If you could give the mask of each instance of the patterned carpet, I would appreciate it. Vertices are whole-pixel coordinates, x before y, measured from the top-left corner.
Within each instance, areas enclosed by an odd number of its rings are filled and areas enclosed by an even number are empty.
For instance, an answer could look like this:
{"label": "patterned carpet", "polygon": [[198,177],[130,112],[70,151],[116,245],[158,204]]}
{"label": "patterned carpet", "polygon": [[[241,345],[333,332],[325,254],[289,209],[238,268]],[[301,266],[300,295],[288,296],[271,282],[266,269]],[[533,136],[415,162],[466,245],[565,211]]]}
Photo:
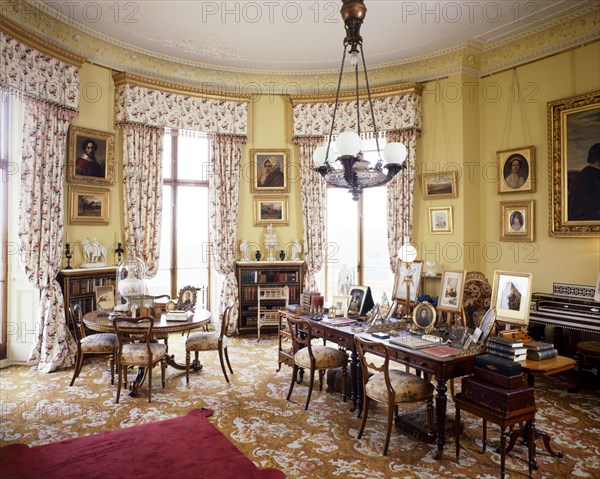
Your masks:
{"label": "patterned carpet", "polygon": [[[423,478],[490,478],[499,476],[500,455],[494,452],[499,440],[498,426],[490,425],[488,433],[488,451],[482,455],[477,452],[481,445],[481,420],[467,413],[462,413],[465,429],[462,438],[461,464],[457,465],[454,458],[454,438],[448,439],[442,461],[433,460],[436,445],[421,442],[397,429],[393,430],[388,457],[381,457],[385,428],[385,410],[380,406],[372,409],[362,440],[355,439],[361,421],[351,414],[338,393],[314,391],[308,412],[303,407],[307,390],[305,384],[295,386],[291,402],[285,401],[292,370],[284,365],[277,373],[275,338],[264,337],[259,343],[250,338],[234,338],[229,348],[234,373],[230,385],[225,382],[215,353],[203,353],[204,370],[191,374],[190,385],[185,385],[185,373],[167,367],[166,389],[160,389],[160,370],[155,369],[151,405],[144,396],[133,398],[123,393],[119,406],[114,403],[115,387],[111,386],[105,360],[97,359],[88,360],[74,386],[68,387],[73,369],[44,375],[27,366],[15,366],[0,370],[0,444],[24,443],[32,446],[184,415],[192,408],[207,407],[216,410],[210,420],[248,457],[258,466],[279,468],[291,479],[342,478],[346,479]],[[564,373],[555,377],[536,381],[537,414],[536,419],[538,428],[552,433],[554,449],[564,452],[564,459],[552,458],[539,446],[537,458],[540,468],[533,475],[537,478],[600,478],[600,397],[597,389],[588,385],[575,395],[565,391],[574,381],[574,375]],[[507,459],[507,477],[527,477],[526,448],[518,444]],[[182,337],[175,335],[170,338],[170,349],[180,361],[184,359]],[[454,415],[453,405],[449,400],[449,414]],[[196,473],[189,477],[202,477]]]}

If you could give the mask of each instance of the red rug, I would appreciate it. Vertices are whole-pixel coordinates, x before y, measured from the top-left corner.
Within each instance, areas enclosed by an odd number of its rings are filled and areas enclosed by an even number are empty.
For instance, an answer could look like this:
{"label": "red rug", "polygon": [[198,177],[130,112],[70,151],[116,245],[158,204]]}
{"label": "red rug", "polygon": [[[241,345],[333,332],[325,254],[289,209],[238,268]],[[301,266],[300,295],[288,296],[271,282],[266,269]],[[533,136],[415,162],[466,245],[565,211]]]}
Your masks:
{"label": "red rug", "polygon": [[277,469],[259,469],[206,419],[214,411],[195,409],[182,417],[83,437],[30,448],[26,445],[16,444],[0,448],[0,474],[3,479],[35,479],[130,478],[139,477],[143,478],[250,479],[282,479],[286,476]]}

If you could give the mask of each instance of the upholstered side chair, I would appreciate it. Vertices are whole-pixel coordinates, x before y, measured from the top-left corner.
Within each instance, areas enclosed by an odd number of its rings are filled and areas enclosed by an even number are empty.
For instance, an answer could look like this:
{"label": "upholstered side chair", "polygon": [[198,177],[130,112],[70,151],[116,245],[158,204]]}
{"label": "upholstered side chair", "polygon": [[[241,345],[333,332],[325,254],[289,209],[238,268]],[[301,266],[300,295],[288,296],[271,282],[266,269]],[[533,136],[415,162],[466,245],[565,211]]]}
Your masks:
{"label": "upholstered side chair", "polygon": [[70,330],[73,332],[77,347],[77,353],[74,373],[69,386],[73,385],[75,380],[80,374],[85,356],[105,355],[110,357],[111,384],[114,384],[114,377],[116,353],[118,346],[117,336],[112,333],[102,333],[86,335],[84,324],[82,318],[82,313],[79,304],[74,304],[68,309],[68,314],[70,325]]}
{"label": "upholstered side chair", "polygon": [[[362,420],[357,438],[361,439],[366,424],[370,400],[387,405],[387,428],[383,456],[387,455],[394,416],[398,414],[398,405],[404,403],[425,402],[427,407],[427,418],[428,434],[433,436],[433,400],[434,386],[422,378],[412,374],[389,367],[390,359],[389,347],[384,343],[371,341],[355,335],[355,342],[362,370],[363,403]],[[378,356],[377,364],[369,361],[368,353]]]}
{"label": "upholstered side chair", "polygon": [[342,391],[344,391],[343,401],[347,400],[345,393],[346,390],[348,357],[346,352],[329,346],[312,344],[313,335],[312,337],[310,324],[305,320],[297,318],[288,317],[288,323],[291,334],[294,354],[294,360],[291,383],[286,400],[290,399],[297,377],[300,368],[308,369],[310,373],[309,387],[305,407],[307,411],[313,388],[315,371],[319,371],[319,389],[322,390],[323,376],[327,369],[342,367]]}
{"label": "upholstered side chair", "polygon": [[227,383],[229,380],[224,362],[224,358],[231,374],[234,373],[232,369],[228,355],[228,338],[226,334],[229,329],[232,316],[233,306],[231,303],[224,310],[221,316],[221,322],[216,332],[202,332],[191,334],[187,339],[185,344],[186,350],[186,383],[189,383],[189,378],[191,351],[195,353],[195,365],[198,365],[199,352],[204,351],[218,351],[221,368]]}
{"label": "upholstered side chair", "polygon": [[118,341],[117,363],[118,367],[118,384],[116,396],[116,401],[118,405],[123,381],[127,384],[127,369],[132,366],[145,367],[148,384],[148,402],[151,402],[152,368],[160,362],[161,370],[162,387],[165,387],[165,377],[167,345],[155,342],[153,334],[154,318],[149,316],[144,316],[137,318],[115,318],[114,326]]}

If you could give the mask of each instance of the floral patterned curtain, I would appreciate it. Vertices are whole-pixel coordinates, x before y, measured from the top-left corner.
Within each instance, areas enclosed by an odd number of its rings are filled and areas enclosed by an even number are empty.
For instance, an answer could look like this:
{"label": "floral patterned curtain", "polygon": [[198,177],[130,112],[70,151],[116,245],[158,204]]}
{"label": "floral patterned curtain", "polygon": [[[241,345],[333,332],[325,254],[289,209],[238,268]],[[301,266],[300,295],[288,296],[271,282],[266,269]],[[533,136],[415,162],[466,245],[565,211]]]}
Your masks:
{"label": "floral patterned curtain", "polygon": [[391,269],[395,274],[398,266],[398,251],[406,239],[412,241],[412,219],[414,196],[414,191],[416,156],[416,142],[421,130],[409,129],[406,130],[387,132],[386,137],[388,142],[399,142],[405,145],[407,149],[406,167],[397,174],[387,185],[387,215],[388,237],[388,249]]}
{"label": "floral patterned curtain", "polygon": [[312,157],[315,149],[324,142],[324,137],[306,137],[296,139],[295,143],[299,145],[300,155],[301,201],[302,199],[304,253],[306,273],[304,283],[304,291],[317,291],[317,286],[314,275],[320,271],[324,262],[326,229],[325,224],[326,198],[326,183],[320,174],[315,171]]}
{"label": "floral patterned curtain", "polygon": [[141,259],[145,263],[147,279],[155,276],[158,270],[158,261],[159,257],[162,207],[162,140],[165,130],[153,127],[136,125],[123,125],[124,161],[123,179],[124,183],[124,209],[126,244],[130,252]]}
{"label": "floral patterned curtain", "polygon": [[211,139],[212,151],[213,174],[209,179],[209,197],[210,237],[215,267],[218,272],[225,276],[219,303],[219,316],[228,304],[235,304],[230,321],[231,329],[225,333],[230,334],[234,332],[234,326],[238,324],[239,298],[235,270],[239,201],[241,158],[241,146],[245,141],[245,137],[230,135],[213,135]]}
{"label": "floral patterned curtain", "polygon": [[68,126],[75,113],[25,97],[19,229],[20,248],[24,269],[30,283],[40,289],[40,316],[36,322],[36,333],[29,359],[42,372],[50,372],[58,368],[72,366],[77,347],[67,329],[62,291],[56,279],[62,261],[63,239],[63,182]]}
{"label": "floral patterned curtain", "polygon": [[79,64],[66,63],[34,48],[12,37],[4,32],[0,32],[0,90],[19,96],[24,103],[19,230],[19,244],[22,264],[27,277],[32,286],[40,289],[40,301],[39,316],[36,320],[36,330],[29,361],[37,365],[39,371],[50,372],[58,368],[72,365],[76,351],[76,346],[68,330],[65,315],[63,294],[55,278],[61,265],[64,233],[64,197],[63,188],[66,146],[69,123],[77,114],[79,98]]}

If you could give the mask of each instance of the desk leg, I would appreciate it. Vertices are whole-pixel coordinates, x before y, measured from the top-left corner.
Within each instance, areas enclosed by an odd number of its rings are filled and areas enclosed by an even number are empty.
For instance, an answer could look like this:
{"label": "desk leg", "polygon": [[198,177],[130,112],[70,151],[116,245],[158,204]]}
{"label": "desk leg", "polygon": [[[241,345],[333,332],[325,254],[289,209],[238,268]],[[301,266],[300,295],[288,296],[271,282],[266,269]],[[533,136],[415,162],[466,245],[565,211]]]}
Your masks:
{"label": "desk leg", "polygon": [[357,411],[357,417],[360,417],[362,412],[362,398],[358,396],[362,396],[362,385],[361,376],[362,372],[358,358],[358,353],[354,347],[351,352],[350,370],[351,390],[352,407],[350,408],[350,412]]}
{"label": "desk leg", "polygon": [[436,392],[437,390],[436,399],[436,422],[437,428],[436,437],[437,451],[435,455],[435,460],[440,460],[443,454],[445,425],[447,401],[446,393],[447,389],[445,381],[441,380],[437,380]]}

